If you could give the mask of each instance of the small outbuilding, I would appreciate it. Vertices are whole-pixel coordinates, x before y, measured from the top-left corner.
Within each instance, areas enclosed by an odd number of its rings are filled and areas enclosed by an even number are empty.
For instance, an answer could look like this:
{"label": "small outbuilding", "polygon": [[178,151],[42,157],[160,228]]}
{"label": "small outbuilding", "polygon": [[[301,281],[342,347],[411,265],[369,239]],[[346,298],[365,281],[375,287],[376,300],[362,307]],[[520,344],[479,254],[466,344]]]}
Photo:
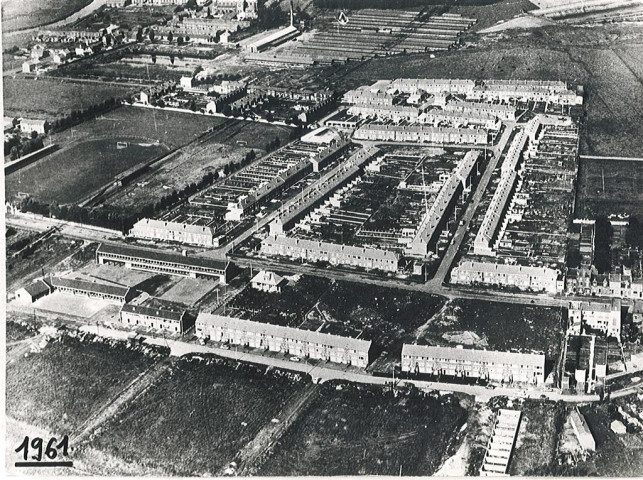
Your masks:
{"label": "small outbuilding", "polygon": [[52,292],[53,288],[45,281],[40,279],[16,291],[16,299],[20,302],[26,304],[30,304],[43,297],[48,295]]}
{"label": "small outbuilding", "polygon": [[614,420],[610,425],[611,430],[615,433],[619,435],[626,434],[627,432],[626,426],[620,421],[618,420]]}

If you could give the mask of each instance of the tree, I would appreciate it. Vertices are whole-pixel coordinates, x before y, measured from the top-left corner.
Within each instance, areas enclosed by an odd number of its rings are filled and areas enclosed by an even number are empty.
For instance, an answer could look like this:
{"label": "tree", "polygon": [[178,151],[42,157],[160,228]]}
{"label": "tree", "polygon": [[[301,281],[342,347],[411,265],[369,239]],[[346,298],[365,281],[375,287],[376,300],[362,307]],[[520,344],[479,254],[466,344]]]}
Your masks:
{"label": "tree", "polygon": [[143,38],[143,30],[140,26],[137,31],[136,37],[136,41],[138,42],[142,42]]}
{"label": "tree", "polygon": [[177,44],[179,45],[183,45],[184,41],[184,38],[182,36],[178,36],[177,39]]}
{"label": "tree", "polygon": [[149,40],[154,43],[155,33],[153,29],[150,29],[149,34]]}
{"label": "tree", "polygon": [[168,43],[172,43],[173,37],[173,33],[170,31],[167,36],[167,39]]}
{"label": "tree", "polygon": [[196,111],[196,104],[194,98],[192,101],[191,99],[190,105],[189,107],[191,111]]}
{"label": "tree", "polygon": [[30,137],[31,135],[31,139],[35,139],[38,138],[38,134],[35,130],[33,132],[32,130]]}
{"label": "tree", "polygon": [[19,158],[20,154],[20,152],[18,146],[13,146],[10,151],[10,156],[11,160],[15,160]]}
{"label": "tree", "polygon": [[599,273],[609,273],[611,266],[611,258],[610,246],[613,233],[613,229],[609,220],[606,217],[602,216],[596,219],[595,224],[595,240],[594,263]]}

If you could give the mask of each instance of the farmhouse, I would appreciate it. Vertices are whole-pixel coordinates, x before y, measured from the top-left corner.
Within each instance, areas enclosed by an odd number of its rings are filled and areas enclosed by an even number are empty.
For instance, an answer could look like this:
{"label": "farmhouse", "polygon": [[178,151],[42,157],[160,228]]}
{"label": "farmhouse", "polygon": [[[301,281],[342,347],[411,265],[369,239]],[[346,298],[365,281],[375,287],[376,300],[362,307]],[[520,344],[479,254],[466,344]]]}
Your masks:
{"label": "farmhouse", "polygon": [[150,219],[145,218],[137,222],[129,232],[130,236],[137,238],[177,242],[191,245],[195,245],[210,248],[214,248],[214,237],[215,229],[211,227]]}
{"label": "farmhouse", "polygon": [[528,354],[444,347],[403,344],[401,366],[403,372],[465,378],[478,379],[509,384],[524,384],[541,385],[545,379],[545,354]]}
{"label": "farmhouse", "polygon": [[34,131],[39,134],[46,134],[50,127],[48,120],[36,119],[29,119],[21,118],[19,124],[20,128],[23,133],[30,133]]}
{"label": "farmhouse", "polygon": [[252,288],[262,291],[273,293],[281,293],[282,289],[288,282],[286,279],[273,272],[262,270],[257,275],[252,278],[251,283]]}
{"label": "farmhouse", "polygon": [[185,256],[166,252],[122,245],[115,245],[102,243],[96,251],[96,259],[98,264],[123,264],[127,268],[163,273],[193,278],[210,277],[218,278],[221,283],[226,283],[229,262],[210,258]]}
{"label": "farmhouse", "polygon": [[38,279],[38,280],[24,287],[17,290],[15,294],[17,300],[21,303],[30,304],[41,298],[50,294],[53,290],[52,286],[47,283],[44,279]]}
{"label": "farmhouse", "polygon": [[96,298],[124,303],[134,296],[132,289],[128,287],[109,284],[100,283],[81,279],[52,276],[50,279],[51,285],[60,292],[77,296],[83,296],[92,298]]}
{"label": "farmhouse", "polygon": [[368,365],[372,345],[371,341],[362,340],[311,331],[256,322],[200,312],[196,320],[196,335],[213,341],[244,346],[308,358],[321,360],[364,368]]}
{"label": "farmhouse", "polygon": [[609,337],[614,337],[620,340],[621,328],[621,299],[613,299],[606,302],[594,301],[570,301],[568,310],[569,334],[578,335],[585,333],[599,332]]}
{"label": "farmhouse", "polygon": [[261,243],[261,252],[266,255],[272,255],[289,257],[295,259],[300,259],[311,262],[325,261],[333,265],[345,265],[359,267],[367,269],[376,269],[389,272],[397,272],[399,259],[398,254],[392,251],[376,248],[371,248],[342,245],[326,242],[287,237],[282,235],[270,235]]}
{"label": "farmhouse", "polygon": [[185,309],[178,308],[172,304],[154,299],[154,304],[146,305],[140,305],[126,304],[121,307],[119,319],[122,324],[128,326],[138,326],[155,329],[166,330],[170,332],[183,334],[186,330],[188,326],[186,320],[186,313]]}

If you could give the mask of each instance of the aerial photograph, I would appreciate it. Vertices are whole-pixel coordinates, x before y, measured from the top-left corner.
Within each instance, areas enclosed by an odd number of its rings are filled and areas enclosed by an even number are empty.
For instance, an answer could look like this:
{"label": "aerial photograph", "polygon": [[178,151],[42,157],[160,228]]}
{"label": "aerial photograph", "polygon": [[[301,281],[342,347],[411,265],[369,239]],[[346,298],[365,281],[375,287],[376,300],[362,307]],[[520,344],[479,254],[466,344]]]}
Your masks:
{"label": "aerial photograph", "polygon": [[4,382],[4,473],[9,476],[110,477],[551,476],[643,477],[643,0],[1,0],[2,104],[4,123]]}

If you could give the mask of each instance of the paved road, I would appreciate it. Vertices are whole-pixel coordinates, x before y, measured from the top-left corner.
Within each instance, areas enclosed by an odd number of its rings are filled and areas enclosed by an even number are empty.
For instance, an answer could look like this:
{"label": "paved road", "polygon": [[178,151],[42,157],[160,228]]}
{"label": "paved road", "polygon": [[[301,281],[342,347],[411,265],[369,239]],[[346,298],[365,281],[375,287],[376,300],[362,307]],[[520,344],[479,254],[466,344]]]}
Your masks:
{"label": "paved road", "polygon": [[60,234],[68,237],[92,241],[111,243],[118,243],[115,241],[124,239],[122,233],[114,230],[103,229],[89,225],[82,225],[62,220],[28,214],[7,214],[5,221],[8,226],[40,232],[44,232],[52,228],[57,228]]}
{"label": "paved road", "polygon": [[581,155],[578,156],[582,159],[599,160],[622,161],[630,161],[643,162],[643,158],[637,157],[625,157],[607,156],[603,156]]}

